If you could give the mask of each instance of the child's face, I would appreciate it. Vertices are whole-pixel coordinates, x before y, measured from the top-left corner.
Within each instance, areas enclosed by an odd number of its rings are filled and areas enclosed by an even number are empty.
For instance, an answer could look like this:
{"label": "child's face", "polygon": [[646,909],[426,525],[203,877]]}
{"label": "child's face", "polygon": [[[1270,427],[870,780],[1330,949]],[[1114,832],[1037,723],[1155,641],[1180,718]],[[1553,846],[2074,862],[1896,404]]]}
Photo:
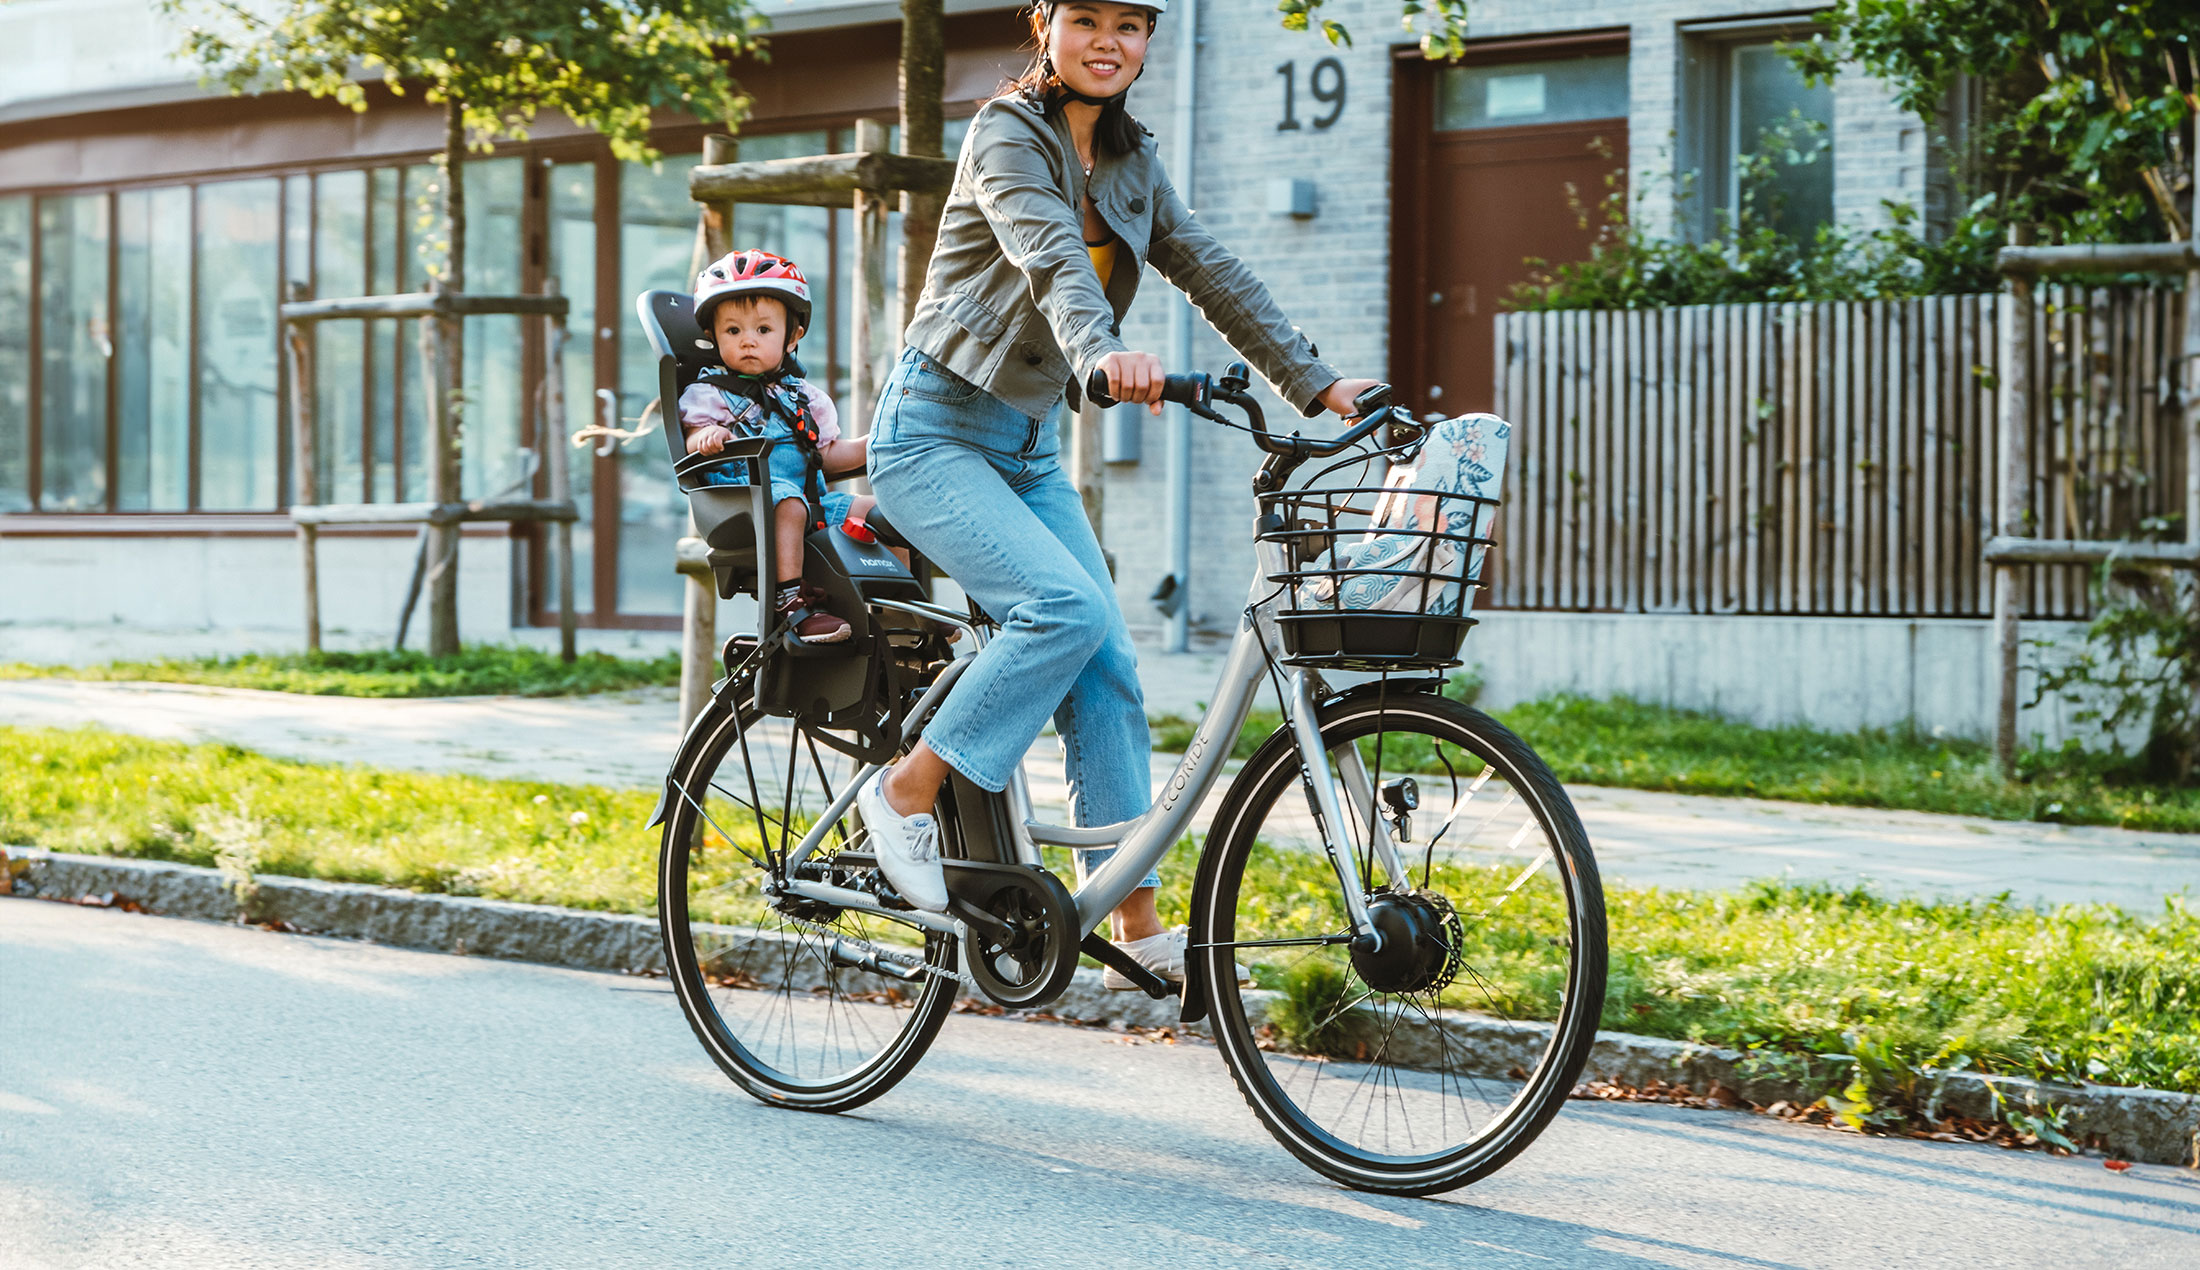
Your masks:
{"label": "child's face", "polygon": [[774,296],[736,296],[723,301],[712,311],[713,332],[720,358],[728,368],[740,374],[761,375],[778,369],[800,332],[791,330],[785,304]]}

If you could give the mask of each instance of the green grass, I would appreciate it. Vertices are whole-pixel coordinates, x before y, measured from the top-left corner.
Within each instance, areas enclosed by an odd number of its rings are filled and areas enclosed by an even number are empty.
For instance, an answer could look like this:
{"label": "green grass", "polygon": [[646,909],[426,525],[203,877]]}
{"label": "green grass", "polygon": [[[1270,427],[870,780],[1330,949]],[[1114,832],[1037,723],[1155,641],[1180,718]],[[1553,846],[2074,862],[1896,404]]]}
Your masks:
{"label": "green grass", "polygon": [[530,696],[576,695],[678,683],[680,663],[676,652],[652,659],[630,659],[599,652],[584,653],[568,665],[552,653],[521,646],[473,645],[450,657],[435,658],[419,652],[381,651],[266,654],[111,663],[87,667],[59,667],[22,664],[0,665],[0,679],[51,678],[115,681],[153,681],[258,689],[316,695],[395,698],[504,694]]}
{"label": "green grass", "polygon": [[[2130,914],[2105,905],[2074,905],[2043,912],[1997,900],[1934,902],[1882,898],[1864,889],[1761,881],[1734,892],[1709,893],[1609,885],[1606,890],[1611,956],[1602,1028],[1770,1052],[1821,1075],[1843,1069],[1840,1058],[1864,1044],[1918,1066],[1968,1065],[1979,1070],[2200,1091],[2200,914],[2174,898],[2155,914]],[[1446,1000],[1471,1009],[1494,999],[1506,1017],[1550,1018],[1557,1009],[1560,963],[1552,952],[1565,924],[1557,888],[1539,879],[1499,904],[1484,903],[1518,871],[1438,863],[1435,881],[1466,913],[1503,912],[1503,920],[1465,923],[1465,963],[1476,971],[1446,991]],[[1318,854],[1263,847],[1254,856],[1263,902],[1241,901],[1239,938],[1275,937],[1343,925],[1333,877]],[[1301,1003],[1335,999],[1341,961],[1280,952],[1251,964],[1257,981]],[[1286,1008],[1278,1023],[1306,1026]]]}
{"label": "green grass", "polygon": [[[1724,795],[2177,832],[2200,832],[2200,790],[2138,780],[2114,764],[2074,753],[2026,753],[2016,782],[2000,778],[1986,745],[1891,729],[1836,733],[1801,727],[1763,729],[1705,712],[1668,708],[1620,698],[1599,701],[1562,694],[1517,706],[1498,716],[1540,751],[1563,782],[1712,795]],[[54,677],[95,680],[146,680],[360,697],[421,697],[505,694],[536,696],[574,695],[678,683],[678,655],[641,660],[589,652],[569,666],[548,653],[525,647],[478,645],[441,660],[417,652],[338,652],[125,662],[89,667],[0,665],[0,679]],[[1153,720],[1156,745],[1180,752],[1194,732],[1192,721],[1166,715]],[[1281,721],[1273,712],[1257,711],[1234,751],[1245,758]]]}
{"label": "green grass", "polygon": [[386,884],[420,890],[639,913],[653,905],[653,843],[642,827],[655,803],[651,792],[285,762],[226,745],[186,745],[90,730],[0,729],[0,842],[216,866],[226,853],[266,873]]}
{"label": "green grass", "polygon": [[[2095,905],[2040,912],[2000,902],[1932,903],[1879,899],[1864,891],[1763,883],[1730,895],[1615,887],[1607,891],[1613,953],[1604,1026],[1624,1031],[1775,1051],[1807,1064],[1865,1041],[1917,1061],[2200,1092],[2200,917],[2178,903],[2145,915]],[[260,872],[388,884],[423,890],[635,913],[652,911],[655,835],[642,828],[655,798],[643,792],[291,763],[220,745],[182,745],[103,732],[0,728],[0,842],[211,865],[244,863]],[[1549,949],[1537,934],[1556,922],[1555,893],[1529,886],[1505,922],[1475,925],[1469,956],[1490,986],[1524,1016],[1549,1011],[1553,990]],[[1333,885],[1318,855],[1266,850],[1257,859],[1264,922],[1303,923]],[[1173,923],[1186,916],[1196,849],[1187,841],[1163,864],[1162,914]],[[1448,881],[1465,892],[1488,883],[1464,874]],[[1277,968],[1255,965],[1266,984]]]}
{"label": "green grass", "polygon": [[[2019,762],[2021,780],[2002,779],[1985,744],[1878,728],[1840,734],[1803,727],[1759,728],[1710,713],[1651,705],[1626,699],[1594,700],[1560,694],[1497,712],[1500,719],[1535,747],[1563,782],[1708,795],[1722,795],[2177,832],[2200,832],[2200,790],[2134,780],[2111,762],[2070,753],[2027,753]],[[1192,723],[1170,715],[1154,723],[1157,747],[1180,752],[1192,734]],[[1272,712],[1257,712],[1235,754],[1243,759],[1280,721]]]}

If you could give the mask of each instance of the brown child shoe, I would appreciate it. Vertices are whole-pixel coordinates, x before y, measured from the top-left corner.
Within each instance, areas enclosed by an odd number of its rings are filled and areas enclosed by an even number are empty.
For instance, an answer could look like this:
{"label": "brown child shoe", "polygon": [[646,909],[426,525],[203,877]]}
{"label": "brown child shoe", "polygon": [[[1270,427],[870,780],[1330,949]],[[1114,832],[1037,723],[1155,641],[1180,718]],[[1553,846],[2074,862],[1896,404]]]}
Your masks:
{"label": "brown child shoe", "polygon": [[805,644],[830,644],[845,641],[852,635],[852,627],[847,621],[819,607],[825,598],[821,589],[804,586],[789,586],[781,590],[776,608],[779,613],[788,615],[793,624],[796,637]]}

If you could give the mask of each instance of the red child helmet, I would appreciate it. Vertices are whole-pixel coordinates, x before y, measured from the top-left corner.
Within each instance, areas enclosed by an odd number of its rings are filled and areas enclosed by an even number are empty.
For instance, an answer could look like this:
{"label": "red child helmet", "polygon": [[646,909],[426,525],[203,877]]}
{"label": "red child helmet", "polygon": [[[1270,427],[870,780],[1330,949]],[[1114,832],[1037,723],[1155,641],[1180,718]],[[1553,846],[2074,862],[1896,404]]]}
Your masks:
{"label": "red child helmet", "polygon": [[768,295],[779,299],[787,306],[790,323],[806,331],[811,319],[810,287],[800,268],[789,259],[758,249],[735,250],[706,267],[697,277],[694,298],[695,318],[708,331],[712,312],[719,301],[733,295]]}

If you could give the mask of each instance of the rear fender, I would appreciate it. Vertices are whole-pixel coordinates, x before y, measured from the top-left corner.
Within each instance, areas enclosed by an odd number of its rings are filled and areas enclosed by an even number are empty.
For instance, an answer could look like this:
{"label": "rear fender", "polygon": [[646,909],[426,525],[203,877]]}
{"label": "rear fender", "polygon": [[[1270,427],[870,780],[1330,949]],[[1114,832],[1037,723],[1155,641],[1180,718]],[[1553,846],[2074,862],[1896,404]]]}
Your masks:
{"label": "rear fender", "polygon": [[653,829],[661,826],[668,817],[674,796],[674,782],[677,777],[691,768],[701,751],[733,715],[733,705],[721,700],[716,693],[725,686],[726,680],[713,685],[713,695],[691,723],[667,771],[659,798],[646,827]]}

